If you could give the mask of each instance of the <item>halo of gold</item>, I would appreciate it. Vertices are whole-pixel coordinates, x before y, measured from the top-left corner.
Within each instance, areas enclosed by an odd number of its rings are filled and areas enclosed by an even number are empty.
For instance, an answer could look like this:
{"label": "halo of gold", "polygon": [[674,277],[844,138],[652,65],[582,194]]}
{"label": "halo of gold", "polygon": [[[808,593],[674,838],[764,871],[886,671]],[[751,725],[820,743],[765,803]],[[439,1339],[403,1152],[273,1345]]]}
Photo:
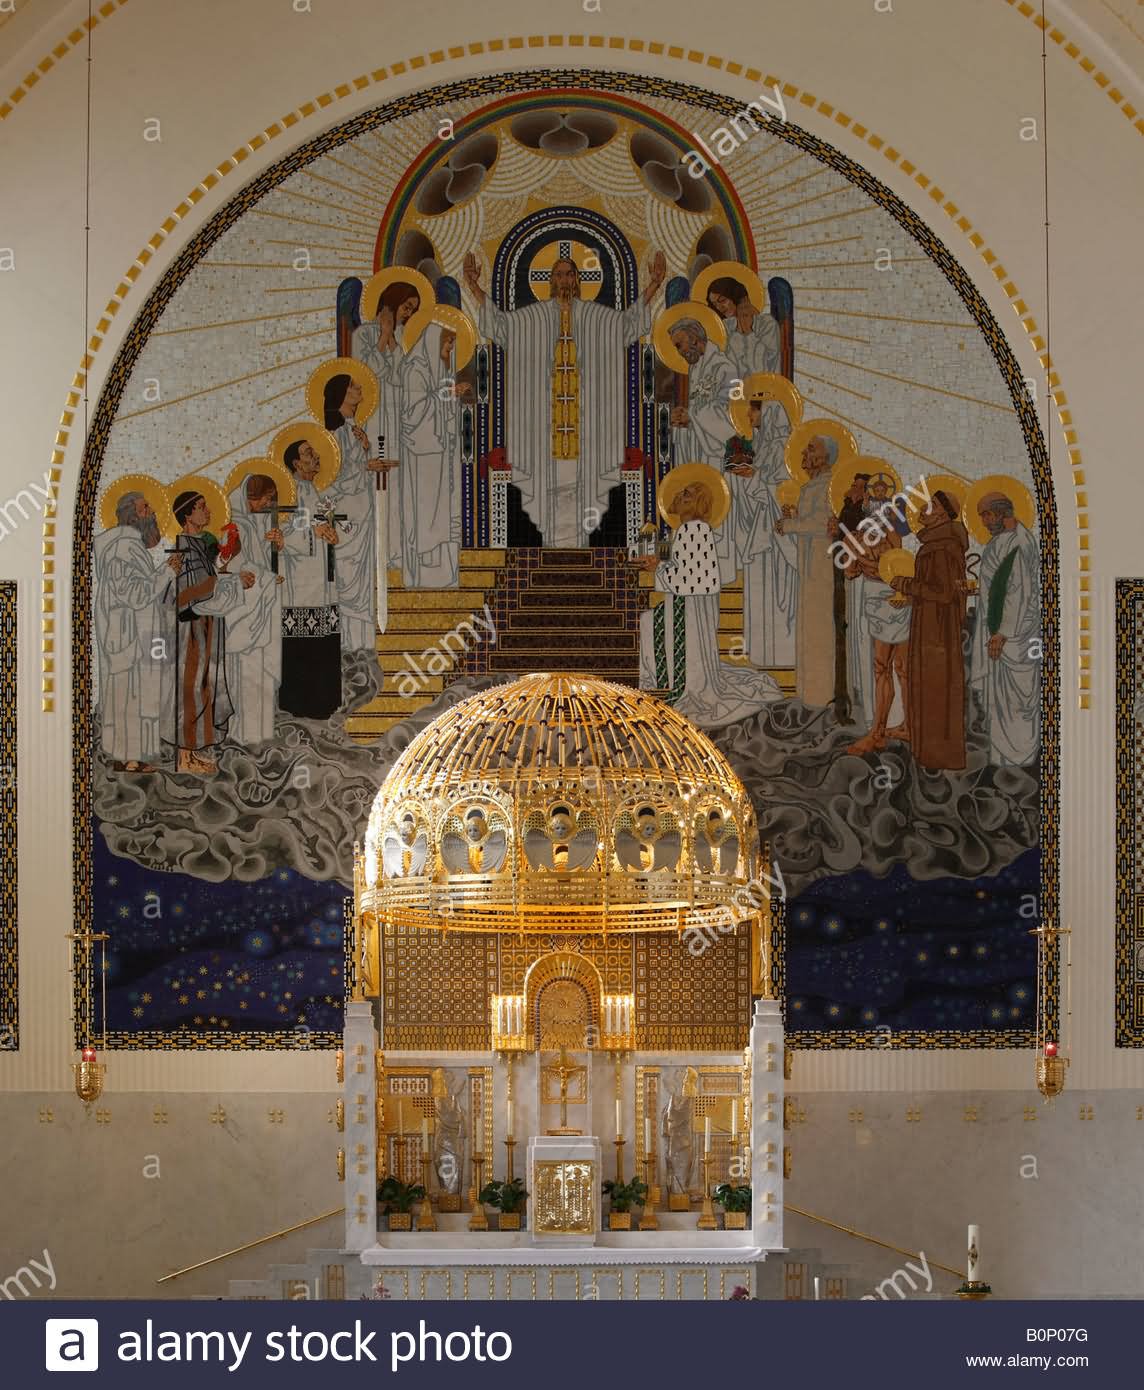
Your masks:
{"label": "halo of gold", "polygon": [[363,323],[376,319],[381,295],[391,284],[402,282],[410,284],[417,290],[419,297],[418,313],[427,305],[436,303],[436,298],[432,283],[420,272],[409,267],[393,266],[381,270],[370,279],[363,288],[360,304],[360,311]]}
{"label": "halo of gold", "polygon": [[792,382],[779,373],[757,372],[743,380],[743,396],[732,400],[729,408],[732,421],[738,434],[748,438],[753,433],[749,418],[749,407],[752,399],[761,398],[766,401],[773,401],[782,406],[792,430],[801,422],[803,407],[801,394]]}
{"label": "halo of gold", "polygon": [[357,409],[354,419],[361,424],[371,419],[377,410],[380,397],[380,388],[376,377],[370,368],[354,358],[338,357],[321,364],[311,375],[306,387],[306,401],[309,411],[319,423],[324,423],[324,387],[332,377],[341,374],[349,375],[362,389],[362,400]]}
{"label": "halo of gold", "polygon": [[116,505],[125,492],[140,492],[152,507],[158,521],[160,533],[166,540],[172,538],[177,530],[171,507],[171,500],[162,484],[147,474],[129,474],[118,479],[107,487],[102,496],[100,506],[100,520],[104,530],[117,527]]}
{"label": "halo of gold", "polygon": [[268,458],[294,477],[284,460],[285,451],[292,443],[304,440],[312,445],[319,456],[320,464],[318,473],[314,480],[314,487],[319,493],[329,487],[338,475],[341,464],[340,452],[335,437],[320,425],[307,421],[301,421],[285,426],[277,432],[268,450]]}
{"label": "halo of gold", "polygon": [[731,261],[719,261],[704,269],[697,277],[691,291],[692,297],[697,301],[707,305],[709,288],[715,279],[730,278],[735,280],[747,290],[750,301],[757,312],[763,312],[766,304],[766,294],[759,276],[748,266],[743,263]]}
{"label": "halo of gold", "polygon": [[[965,480],[950,475],[940,474],[923,476],[931,499],[936,491],[944,491],[957,502],[959,509],[959,517],[964,521],[966,517],[966,497],[969,486]],[[919,531],[921,518],[928,506],[911,506],[907,518],[911,529],[915,532]]]}
{"label": "halo of gold", "polygon": [[901,490],[901,483],[897,472],[883,459],[871,456],[856,456],[837,463],[831,471],[830,494],[831,511],[837,516],[840,512],[845,495],[858,472],[870,473],[871,477],[880,473],[889,477],[893,484],[891,496]]}
{"label": "halo of gold", "polygon": [[[679,935],[723,903],[740,902],[744,887],[759,871],[756,818],[749,795],[728,760],[703,731],[649,693],[577,674],[557,672],[526,675],[459,701],[418,732],[387,773],[370,812],[366,841],[377,871],[355,872],[355,922],[456,931],[574,937],[650,931]],[[380,869],[384,830],[398,807],[417,806],[417,819],[432,828],[429,864],[434,863],[452,811],[460,804],[500,807],[508,825],[506,861],[498,874],[388,877]],[[560,893],[553,895],[551,874],[534,868],[524,847],[531,812],[559,801],[578,811],[581,826],[597,826],[601,850],[587,866],[561,875]],[[636,876],[616,866],[614,839],[619,810],[637,798],[676,820],[682,841],[676,866]],[[740,830],[742,854],[732,875],[708,868],[694,848],[692,810],[711,801],[721,805]],[[529,748],[529,759],[504,758],[500,739],[489,741],[490,727],[499,730],[512,746]],[[379,935],[361,928],[355,949],[377,952]],[[569,760],[564,747],[568,728],[576,732],[579,756]]]}
{"label": "halo of gold", "polygon": [[805,484],[809,479],[801,460],[803,452],[810,439],[816,436],[828,436],[838,443],[838,454],[834,466],[835,470],[858,454],[857,443],[848,429],[839,422],[823,418],[802,421],[793,429],[784,449],[784,462],[791,477],[801,484]]}
{"label": "halo of gold", "polygon": [[285,506],[293,505],[296,499],[296,478],[283,464],[263,456],[248,459],[235,465],[228,477],[224,487],[228,497],[249,477],[255,475],[270,476],[276,484],[279,502]]}
{"label": "halo of gold", "polygon": [[1013,504],[1015,517],[1030,530],[1035,528],[1036,508],[1033,498],[1026,487],[1010,475],[991,475],[972,483],[965,496],[963,517],[975,540],[985,545],[991,537],[981,521],[977,510],[980,499],[990,492],[1000,492],[1009,497]]}
{"label": "halo of gold", "polygon": [[789,478],[778,484],[776,491],[778,501],[781,507],[787,507],[796,508],[801,490],[801,484],[793,479]]}
{"label": "halo of gold", "polygon": [[723,474],[711,466],[701,462],[689,462],[677,466],[670,470],[660,482],[657,491],[657,507],[661,516],[674,531],[680,524],[679,516],[671,509],[670,503],[681,488],[695,482],[703,482],[712,492],[712,511],[707,520],[710,527],[714,529],[721,525],[730,510],[731,502],[730,488]]}
{"label": "halo of gold", "polygon": [[456,354],[453,369],[455,373],[462,371],[472,358],[475,351],[477,339],[477,329],[471,318],[462,311],[451,306],[434,304],[431,308],[418,311],[406,324],[403,336],[403,349],[407,354],[414,348],[428,325],[435,322],[455,333],[457,340]]}
{"label": "halo of gold", "polygon": [[[551,282],[542,282],[538,285],[534,285],[531,277],[533,269],[551,269],[559,259],[565,259],[559,253],[559,241],[554,241],[541,248],[529,263],[528,282],[530,290],[538,301],[548,301],[551,297]],[[576,241],[571,241],[572,259],[581,273],[589,257],[593,257],[598,267],[602,269],[599,254],[595,249]],[[602,280],[585,284],[581,274],[580,298],[586,302],[595,301],[602,288]]]}
{"label": "halo of gold", "polygon": [[670,338],[671,328],[682,319],[694,319],[705,328],[709,340],[715,342],[721,351],[726,348],[727,335],[724,323],[708,306],[689,300],[665,310],[656,317],[652,330],[652,340],[661,362],[672,370],[685,375],[690,373],[690,366],[675,347]]}
{"label": "halo of gold", "polygon": [[884,583],[889,584],[893,578],[902,576],[911,577],[915,574],[915,553],[901,548],[893,548],[883,553],[878,560],[879,574]]}
{"label": "halo of gold", "polygon": [[[167,491],[173,519],[175,500],[182,492],[191,491],[200,493],[206,500],[210,514],[207,530],[218,537],[223,527],[230,521],[229,501],[221,486],[213,480],[199,475],[189,474],[169,485]],[[182,528],[175,519],[175,534],[180,533]]]}

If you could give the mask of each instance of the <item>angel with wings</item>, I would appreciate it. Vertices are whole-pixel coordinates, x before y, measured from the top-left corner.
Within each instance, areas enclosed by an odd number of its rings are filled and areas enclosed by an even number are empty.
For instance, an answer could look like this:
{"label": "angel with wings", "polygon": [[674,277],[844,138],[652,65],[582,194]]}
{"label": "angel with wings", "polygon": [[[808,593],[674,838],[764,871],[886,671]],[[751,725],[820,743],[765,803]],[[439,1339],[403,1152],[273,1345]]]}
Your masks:
{"label": "angel with wings", "polygon": [[525,855],[531,868],[553,870],[562,872],[586,868],[593,862],[598,848],[598,837],[594,830],[585,825],[577,830],[577,818],[567,803],[559,803],[549,808],[547,827],[530,829],[524,835],[524,847]]}
{"label": "angel with wings", "polygon": [[616,833],[615,844],[616,855],[622,867],[632,872],[642,872],[676,868],[681,852],[681,837],[678,830],[661,827],[659,816],[653,806],[645,803],[636,809],[630,826],[626,824]]}
{"label": "angel with wings", "polygon": [[441,837],[441,855],[450,873],[496,873],[502,868],[507,854],[508,840],[504,827],[490,825],[486,808],[476,805],[467,811],[463,821],[463,834],[452,828]]}
{"label": "angel with wings", "polygon": [[383,869],[386,877],[398,877],[419,876],[424,872],[428,856],[428,839],[424,829],[418,829],[413,813],[406,811],[397,826],[389,829],[383,837]]}
{"label": "angel with wings", "polygon": [[696,829],[694,851],[696,861],[703,872],[724,875],[734,875],[739,857],[740,841],[733,821],[729,823],[721,809],[714,808],[708,812],[705,820],[700,816]]}

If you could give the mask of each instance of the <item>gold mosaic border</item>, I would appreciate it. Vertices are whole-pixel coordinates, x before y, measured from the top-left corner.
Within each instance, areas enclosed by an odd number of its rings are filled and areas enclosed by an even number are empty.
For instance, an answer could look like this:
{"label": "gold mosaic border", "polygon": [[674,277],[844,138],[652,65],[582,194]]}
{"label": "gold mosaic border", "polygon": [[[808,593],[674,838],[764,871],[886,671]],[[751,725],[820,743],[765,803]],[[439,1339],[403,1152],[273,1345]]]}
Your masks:
{"label": "gold mosaic border", "polygon": [[18,831],[17,808],[17,682],[18,590],[16,581],[0,580],[0,1053],[19,1050],[17,838]]}
{"label": "gold mosaic border", "polygon": [[[759,69],[696,50],[655,41],[599,35],[536,35],[494,39],[432,51],[358,76],[292,111],[234,151],[189,192],[137,255],[103,311],[68,395],[51,460],[54,484],[92,362],[127,294],[156,251],[203,197],[261,147],[312,116],[355,93],[397,76],[464,57],[543,48],[600,49],[646,54],[723,71],[757,85],[780,86],[783,94],[829,118],[887,159],[915,182],[968,238],[1005,292],[1040,362],[1068,444],[1073,477],[1081,554],[1079,567],[1080,605],[1078,700],[1080,709],[1089,709],[1091,689],[1089,535],[1085,480],[1077,434],[1061,385],[1035,321],[1007,271],[964,214],[930,178],[881,137],[822,99]],[[45,641],[54,637],[54,565],[46,564],[54,555],[54,523],[45,522],[42,604]],[[41,709],[45,714],[55,711],[54,647],[45,646],[41,675]]]}
{"label": "gold mosaic border", "polygon": [[86,41],[89,31],[93,32],[101,20],[108,20],[129,1],[127,0],[107,0],[92,16],[67,34],[24,78],[0,105],[0,120],[6,119],[47,73],[72,50]]}

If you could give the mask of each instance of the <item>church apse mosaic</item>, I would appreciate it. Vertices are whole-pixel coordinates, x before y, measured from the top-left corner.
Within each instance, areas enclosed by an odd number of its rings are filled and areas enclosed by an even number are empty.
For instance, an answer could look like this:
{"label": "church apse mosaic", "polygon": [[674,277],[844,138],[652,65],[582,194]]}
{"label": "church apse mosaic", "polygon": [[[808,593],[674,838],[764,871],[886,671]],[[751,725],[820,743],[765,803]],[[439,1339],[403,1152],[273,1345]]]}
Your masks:
{"label": "church apse mosaic", "polygon": [[[1057,570],[1055,510],[1035,411],[997,323],[945,245],[870,174],[794,124],[697,89],[632,75],[541,72],[469,80],[379,107],[324,133],[256,178],[195,236],[139,313],[98,406],[85,460],[75,544],[76,678],[77,916],[110,938],[107,1030],[115,1046],[274,1047],[335,1043],[343,997],[343,924],[358,839],[378,785],[413,733],[463,694],[534,670],[570,670],[652,690],[711,735],[747,786],[783,901],[773,903],[776,960],[793,1046],[1025,1046],[1034,1037],[1036,924],[1056,918]],[[712,944],[742,988],[742,1019],[704,1020],[702,996],[672,1004],[683,942],[642,942],[629,955],[637,1030],[674,1048],[715,1028],[723,1046],[746,1024],[751,966],[739,939]],[[654,807],[632,806],[617,872],[653,873],[676,833]],[[381,981],[390,1037],[419,1038],[432,1023],[414,977]],[[501,826],[489,806],[451,832],[471,872],[495,872]],[[547,807],[531,833],[539,853],[577,855],[577,807]],[[478,953],[488,989],[506,992],[525,961]],[[419,827],[393,825],[394,872],[416,872]],[[476,1046],[486,1025],[477,1007],[453,1020],[459,1045]],[[721,825],[687,826],[718,863]],[[585,940],[576,948],[602,959],[607,943]]]}

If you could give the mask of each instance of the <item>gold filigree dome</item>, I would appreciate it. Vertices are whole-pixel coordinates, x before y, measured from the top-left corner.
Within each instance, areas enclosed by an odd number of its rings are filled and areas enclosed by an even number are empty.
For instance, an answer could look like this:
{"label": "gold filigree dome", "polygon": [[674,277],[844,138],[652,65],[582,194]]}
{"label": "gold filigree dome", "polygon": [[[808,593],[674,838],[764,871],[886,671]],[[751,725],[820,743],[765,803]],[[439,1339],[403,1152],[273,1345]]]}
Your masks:
{"label": "gold filigree dome", "polygon": [[736,921],[754,915],[745,891],[757,874],[758,832],[749,797],[723,754],[688,720],[647,693],[591,678],[555,673],[529,675],[474,695],[446,711],[409,744],[387,776],[371,810],[358,892],[358,910],[390,923],[458,930],[529,932],[678,930],[730,914]]}

